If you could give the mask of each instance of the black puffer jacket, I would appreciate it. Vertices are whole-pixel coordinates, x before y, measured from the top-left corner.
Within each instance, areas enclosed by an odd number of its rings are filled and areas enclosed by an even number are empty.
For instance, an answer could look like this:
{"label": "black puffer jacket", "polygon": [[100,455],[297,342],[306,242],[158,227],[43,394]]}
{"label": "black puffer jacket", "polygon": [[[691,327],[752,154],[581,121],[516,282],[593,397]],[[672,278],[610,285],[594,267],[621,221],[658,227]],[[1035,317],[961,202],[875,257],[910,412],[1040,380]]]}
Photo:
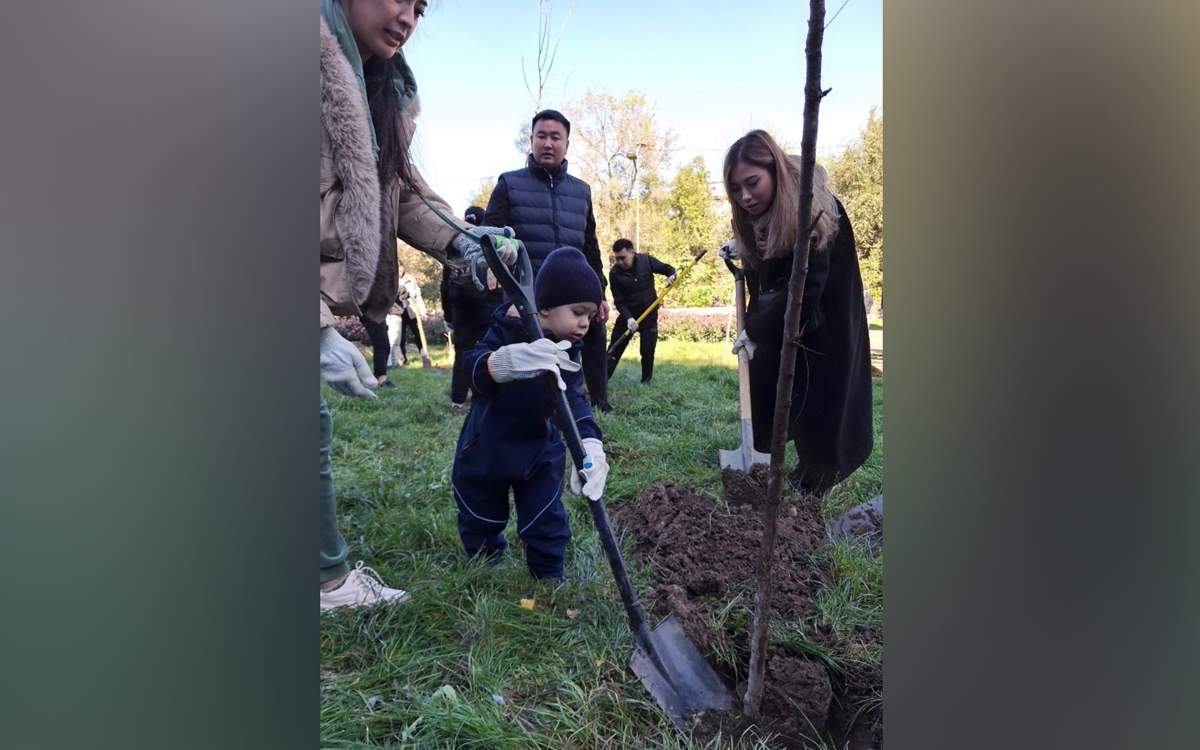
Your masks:
{"label": "black puffer jacket", "polygon": [[529,156],[526,167],[502,174],[493,190],[484,217],[484,225],[512,227],[529,252],[534,273],[548,254],[559,247],[568,246],[580,249],[605,285],[589,184],[567,173],[567,159],[555,170],[548,170],[538,165]]}
{"label": "black puffer jacket", "polygon": [[[648,254],[639,253],[634,256],[633,266],[627,271],[614,264],[609,273],[610,285],[615,306],[621,318],[637,318],[652,304],[657,297],[653,276],[655,273],[667,276],[675,274],[675,269],[670,265],[662,262]],[[647,320],[656,319],[657,309]]]}

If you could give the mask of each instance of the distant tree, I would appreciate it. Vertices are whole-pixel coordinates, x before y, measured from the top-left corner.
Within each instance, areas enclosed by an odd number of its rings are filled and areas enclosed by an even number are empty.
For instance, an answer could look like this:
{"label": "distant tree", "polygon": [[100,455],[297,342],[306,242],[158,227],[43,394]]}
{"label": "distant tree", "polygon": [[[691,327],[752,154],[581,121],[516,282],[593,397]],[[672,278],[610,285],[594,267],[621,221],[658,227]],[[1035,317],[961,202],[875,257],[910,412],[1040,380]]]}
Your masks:
{"label": "distant tree", "polygon": [[668,247],[658,256],[681,270],[691,263],[692,250],[702,247],[708,251],[702,260],[689,274],[670,300],[675,306],[709,306],[715,299],[724,303],[733,280],[721,263],[717,251],[724,240],[719,232],[718,201],[710,184],[711,178],[702,156],[698,156],[678,169],[665,202],[668,221]]}
{"label": "distant tree", "polygon": [[883,304],[883,122],[876,110],[872,107],[865,126],[855,139],[826,165],[833,187],[846,209],[854,228],[864,286],[878,304]]}
{"label": "distant tree", "polygon": [[495,185],[495,179],[490,177],[482,179],[478,188],[468,199],[467,206],[478,206],[486,208]]}
{"label": "distant tree", "polygon": [[636,239],[639,213],[640,217],[640,251],[664,253],[669,243],[666,203],[668,188],[663,178],[675,137],[674,132],[660,127],[644,94],[632,91],[619,95],[588,90],[580,100],[564,109],[572,124],[568,157],[572,173],[590,183],[597,223],[597,234],[607,269],[612,242],[621,237]]}

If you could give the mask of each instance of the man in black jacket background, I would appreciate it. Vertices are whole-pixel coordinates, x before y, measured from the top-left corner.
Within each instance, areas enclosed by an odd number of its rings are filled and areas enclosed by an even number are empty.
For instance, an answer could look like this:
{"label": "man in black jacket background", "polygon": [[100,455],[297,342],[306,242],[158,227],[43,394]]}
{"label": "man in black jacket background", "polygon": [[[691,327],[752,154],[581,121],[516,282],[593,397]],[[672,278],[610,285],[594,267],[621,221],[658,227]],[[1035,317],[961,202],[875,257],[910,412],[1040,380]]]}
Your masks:
{"label": "man in black jacket background", "polygon": [[[581,250],[604,287],[605,281],[596,230],[590,185],[567,173],[566,153],[569,145],[570,123],[559,111],[547,109],[533,115],[530,145],[530,153],[524,168],[501,174],[492,192],[483,221],[486,226],[510,226],[527,248],[535,275],[546,256],[559,247],[568,246]],[[590,402],[601,411],[611,411],[607,397],[606,342],[605,323],[609,316],[608,303],[603,301],[583,341],[582,366]]]}
{"label": "man in black jacket background", "polygon": [[618,345],[608,363],[607,374],[611,377],[633,334],[640,335],[642,383],[650,382],[652,376],[657,336],[658,309],[651,313],[639,325],[635,322],[658,297],[652,276],[656,273],[668,277],[668,283],[673,283],[676,277],[676,270],[671,266],[658,260],[649,254],[636,253],[633,242],[622,237],[613,244],[614,264],[609,274],[610,286],[618,315],[611,338],[615,341],[628,330],[632,334]]}
{"label": "man in black jacket background", "polygon": [[[455,355],[451,384],[451,408],[457,411],[463,409],[469,394],[469,377],[466,353],[475,346],[490,325],[492,313],[503,301],[503,293],[489,273],[483,289],[478,289],[470,269],[454,270],[447,266],[443,270],[442,296],[445,319],[452,329],[452,343]],[[475,226],[483,225],[484,208],[477,206],[469,206],[464,213],[464,221]]]}

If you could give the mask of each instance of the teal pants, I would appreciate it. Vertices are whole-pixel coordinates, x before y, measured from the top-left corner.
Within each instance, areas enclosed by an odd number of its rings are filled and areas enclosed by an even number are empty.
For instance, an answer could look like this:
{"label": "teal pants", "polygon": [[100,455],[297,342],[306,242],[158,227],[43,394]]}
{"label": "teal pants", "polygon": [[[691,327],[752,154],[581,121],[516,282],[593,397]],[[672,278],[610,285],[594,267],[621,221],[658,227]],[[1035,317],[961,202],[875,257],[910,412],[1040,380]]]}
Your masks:
{"label": "teal pants", "polygon": [[320,580],[323,583],[337,578],[347,573],[349,569],[346,560],[348,553],[348,547],[336,525],[336,501],[333,482],[330,457],[332,438],[332,417],[325,400],[321,396],[320,405]]}

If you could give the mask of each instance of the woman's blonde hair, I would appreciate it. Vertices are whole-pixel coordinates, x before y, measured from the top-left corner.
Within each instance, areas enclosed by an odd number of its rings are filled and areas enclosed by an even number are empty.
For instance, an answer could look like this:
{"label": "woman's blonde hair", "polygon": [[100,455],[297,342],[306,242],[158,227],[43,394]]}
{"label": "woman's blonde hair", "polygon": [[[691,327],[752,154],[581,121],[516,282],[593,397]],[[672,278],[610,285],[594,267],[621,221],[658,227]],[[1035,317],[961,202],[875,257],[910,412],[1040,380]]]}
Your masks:
{"label": "woman's blonde hair", "polygon": [[[757,129],[751,131],[733,143],[726,154],[723,172],[725,188],[732,210],[732,228],[743,257],[752,267],[765,259],[786,256],[796,248],[798,231],[800,188],[799,158],[786,156],[774,139],[765,130]],[[732,172],[742,162],[763,168],[771,173],[775,188],[774,199],[764,214],[757,218],[759,230],[755,231],[756,219],[738,205],[731,187]],[[839,218],[836,200],[828,187],[826,171],[818,163],[814,169],[812,216],[818,217],[812,230],[818,238],[817,247],[822,249],[831,241],[837,230]]]}

